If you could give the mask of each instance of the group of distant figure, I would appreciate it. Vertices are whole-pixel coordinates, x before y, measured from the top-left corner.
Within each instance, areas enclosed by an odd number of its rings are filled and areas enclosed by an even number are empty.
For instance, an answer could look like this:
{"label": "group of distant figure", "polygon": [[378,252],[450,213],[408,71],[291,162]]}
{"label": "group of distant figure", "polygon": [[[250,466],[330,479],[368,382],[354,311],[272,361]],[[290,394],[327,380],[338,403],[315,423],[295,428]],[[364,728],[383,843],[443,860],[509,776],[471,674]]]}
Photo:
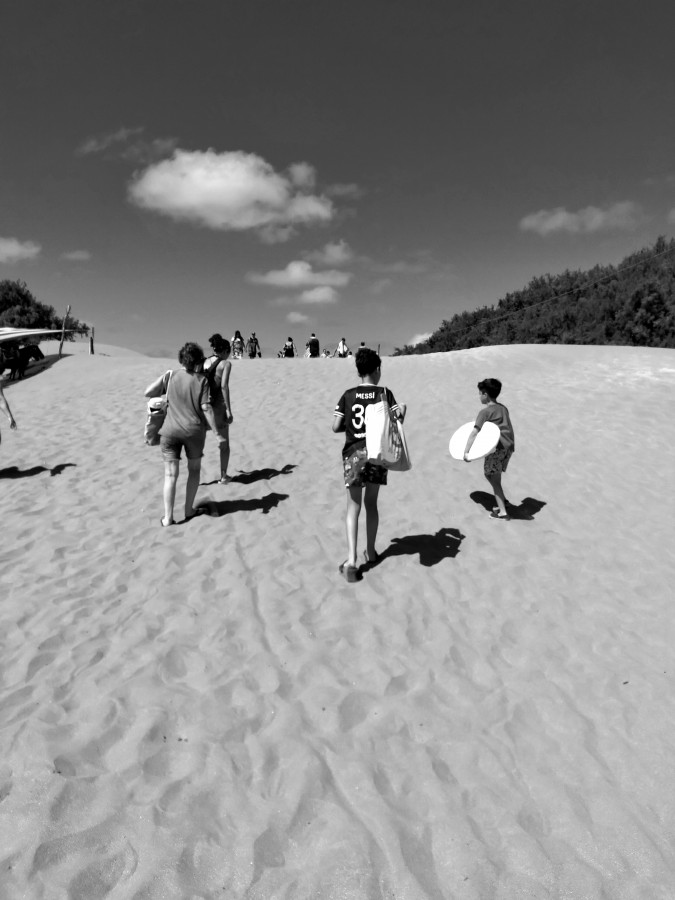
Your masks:
{"label": "group of distant figure", "polygon": [[[332,357],[345,358],[352,358],[353,354],[351,350],[348,346],[343,336],[335,349],[331,354],[330,349],[326,348],[320,352],[320,342],[314,331],[310,336],[305,345],[305,351],[304,356],[307,358],[328,358]],[[300,355],[291,336],[289,336],[281,349],[277,354],[277,358],[292,358]],[[365,347],[365,343],[363,340],[360,345],[361,348]]]}
{"label": "group of distant figure", "polygon": [[[236,330],[229,342],[231,359],[235,360],[245,358],[254,359],[262,357],[261,346],[254,330],[248,339],[244,339],[240,331]],[[321,351],[319,339],[313,331],[305,344],[304,358],[353,358],[353,354],[346,341],[343,336],[333,351],[327,348]],[[290,335],[277,353],[277,358],[293,358],[301,355],[292,337]],[[360,347],[365,347],[365,342],[361,340]]]}
{"label": "group of distant figure", "polygon": [[245,342],[240,331],[236,330],[230,341],[232,359],[241,359],[246,355],[249,359],[262,358],[260,343],[254,330]]}

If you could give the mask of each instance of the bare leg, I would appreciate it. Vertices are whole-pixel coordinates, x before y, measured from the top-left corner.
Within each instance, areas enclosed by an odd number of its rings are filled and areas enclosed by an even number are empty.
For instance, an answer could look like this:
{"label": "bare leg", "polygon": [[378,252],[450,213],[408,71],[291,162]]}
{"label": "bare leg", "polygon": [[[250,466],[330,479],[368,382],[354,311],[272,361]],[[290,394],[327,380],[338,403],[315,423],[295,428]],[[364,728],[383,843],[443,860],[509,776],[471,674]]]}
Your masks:
{"label": "bare leg", "polygon": [[504,516],[507,514],[506,509],[506,502],[501,483],[501,473],[495,473],[490,475],[486,475],[486,477],[492,487],[497,505],[499,508],[500,514]]}
{"label": "bare leg", "polygon": [[365,493],[364,502],[366,514],[367,552],[369,562],[374,562],[377,557],[375,546],[379,524],[378,497],[380,484],[367,483],[365,487]]}
{"label": "bare leg", "polygon": [[194,502],[199,484],[201,465],[201,457],[187,460],[188,470],[188,475],[186,488],[185,507],[185,517],[187,518],[193,515],[194,511]]}
{"label": "bare leg", "polygon": [[362,487],[352,486],[348,488],[346,520],[346,532],[348,548],[348,553],[347,566],[357,566],[357,560],[358,521],[361,508],[362,494]]}
{"label": "bare leg", "polygon": [[163,493],[164,507],[164,516],[161,523],[166,526],[173,522],[173,515],[177,480],[179,471],[179,460],[165,460],[164,464],[165,472]]}
{"label": "bare leg", "polygon": [[228,439],[221,441],[219,445],[221,477],[221,482],[227,482],[231,480],[227,474],[228,464],[229,466],[230,448],[229,436]]}

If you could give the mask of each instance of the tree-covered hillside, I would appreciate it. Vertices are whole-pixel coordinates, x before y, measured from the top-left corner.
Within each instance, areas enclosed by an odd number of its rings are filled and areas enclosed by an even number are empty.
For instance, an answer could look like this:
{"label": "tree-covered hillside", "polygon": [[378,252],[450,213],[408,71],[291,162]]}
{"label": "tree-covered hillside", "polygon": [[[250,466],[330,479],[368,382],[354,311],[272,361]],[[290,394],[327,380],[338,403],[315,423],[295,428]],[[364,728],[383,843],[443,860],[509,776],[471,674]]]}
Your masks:
{"label": "tree-covered hillside", "polygon": [[659,237],[654,246],[640,250],[626,258],[617,266],[597,266],[589,271],[568,271],[556,276],[547,275],[535,278],[522,290],[508,294],[496,305],[458,314],[443,322],[427,341],[417,345],[397,348],[394,355],[415,354],[463,349],[477,346],[519,343],[612,344],[675,348],[675,241]]}
{"label": "tree-covered hillside", "polygon": [[[36,299],[23,281],[3,280],[0,283],[0,327],[51,329],[57,329],[62,327],[62,318],[57,315],[53,307],[45,304]],[[89,327],[75,319],[69,317],[67,324],[70,333],[67,337],[72,337],[75,333],[87,335],[89,331]]]}

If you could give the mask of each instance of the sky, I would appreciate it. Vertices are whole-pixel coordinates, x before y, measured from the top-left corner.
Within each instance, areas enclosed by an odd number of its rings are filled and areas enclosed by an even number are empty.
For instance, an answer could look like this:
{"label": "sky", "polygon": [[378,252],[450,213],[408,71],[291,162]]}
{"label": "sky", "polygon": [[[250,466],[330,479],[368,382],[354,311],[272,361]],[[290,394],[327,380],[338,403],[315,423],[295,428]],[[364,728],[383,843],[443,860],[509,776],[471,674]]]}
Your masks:
{"label": "sky", "polygon": [[8,0],[2,12],[0,76],[0,279],[22,279],[38,299],[95,327],[97,341],[169,357],[188,339],[206,345],[210,334],[257,333],[265,356],[274,355],[289,335],[301,349],[312,331],[331,349],[343,335],[354,349],[362,340],[384,353],[422,339],[457,312],[489,305],[542,274],[620,262],[629,253],[675,232],[675,65],[671,0],[509,0],[340,0]]}

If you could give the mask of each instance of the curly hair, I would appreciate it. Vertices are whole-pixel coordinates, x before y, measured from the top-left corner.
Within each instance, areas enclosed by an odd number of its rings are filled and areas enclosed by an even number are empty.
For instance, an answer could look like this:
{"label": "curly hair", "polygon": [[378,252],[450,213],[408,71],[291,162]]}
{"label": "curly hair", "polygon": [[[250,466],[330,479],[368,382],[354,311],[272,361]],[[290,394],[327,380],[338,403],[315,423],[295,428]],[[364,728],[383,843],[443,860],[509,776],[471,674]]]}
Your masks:
{"label": "curly hair", "polygon": [[213,334],[209,340],[209,342],[215,354],[229,353],[231,348],[228,340],[223,338],[220,334]]}
{"label": "curly hair", "polygon": [[366,347],[362,347],[357,350],[355,358],[356,367],[359,374],[362,377],[369,375],[381,367],[381,357],[373,350]]}
{"label": "curly hair", "polygon": [[502,383],[497,379],[491,378],[487,378],[477,384],[478,391],[485,392],[492,400],[496,400],[500,393],[502,388]]}
{"label": "curly hair", "polygon": [[178,356],[178,360],[188,373],[194,373],[199,365],[203,363],[205,358],[201,346],[193,342],[186,342],[180,350]]}

